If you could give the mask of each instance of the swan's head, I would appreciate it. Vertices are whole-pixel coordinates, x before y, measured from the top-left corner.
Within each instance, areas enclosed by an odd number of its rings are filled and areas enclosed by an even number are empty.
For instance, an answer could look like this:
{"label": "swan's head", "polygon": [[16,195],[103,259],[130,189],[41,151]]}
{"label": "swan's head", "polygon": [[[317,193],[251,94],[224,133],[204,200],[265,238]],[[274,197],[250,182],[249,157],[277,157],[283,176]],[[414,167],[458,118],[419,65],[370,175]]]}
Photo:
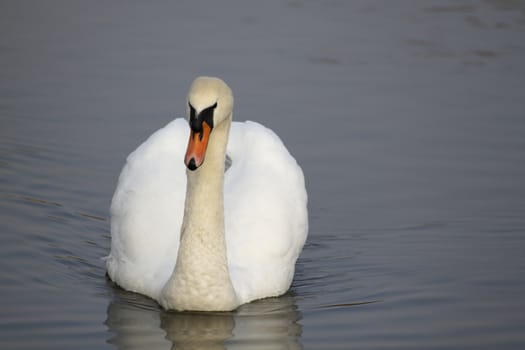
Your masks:
{"label": "swan's head", "polygon": [[226,120],[231,119],[233,106],[233,97],[231,89],[221,79],[210,77],[198,77],[193,82],[188,93],[187,104],[187,112],[190,128],[190,137],[185,158],[185,163],[188,169],[195,170],[203,163],[210,135],[215,127],[219,125]]}

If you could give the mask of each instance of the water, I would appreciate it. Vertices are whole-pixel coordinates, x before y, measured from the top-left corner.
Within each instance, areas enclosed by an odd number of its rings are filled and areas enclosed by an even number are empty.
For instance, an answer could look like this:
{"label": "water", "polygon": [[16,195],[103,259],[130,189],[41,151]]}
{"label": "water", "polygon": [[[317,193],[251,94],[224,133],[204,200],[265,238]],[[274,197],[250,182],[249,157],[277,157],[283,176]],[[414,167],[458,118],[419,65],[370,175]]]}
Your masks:
{"label": "water", "polygon": [[[159,349],[178,348],[240,349],[258,348],[315,349],[453,348],[520,349],[525,346],[525,149],[525,1],[384,1],[269,1],[247,4],[236,0],[219,3],[208,1],[152,4],[63,1],[4,1],[0,5],[0,343],[4,349],[137,348]],[[185,93],[194,76],[205,74],[222,76],[232,87],[236,96],[235,120],[255,119],[277,131],[304,169],[309,194],[310,232],[291,290],[286,296],[248,304],[232,314],[165,313],[150,299],[120,290],[106,279],[102,258],[109,250],[108,206],[125,156],[150,134],[184,112]]]}

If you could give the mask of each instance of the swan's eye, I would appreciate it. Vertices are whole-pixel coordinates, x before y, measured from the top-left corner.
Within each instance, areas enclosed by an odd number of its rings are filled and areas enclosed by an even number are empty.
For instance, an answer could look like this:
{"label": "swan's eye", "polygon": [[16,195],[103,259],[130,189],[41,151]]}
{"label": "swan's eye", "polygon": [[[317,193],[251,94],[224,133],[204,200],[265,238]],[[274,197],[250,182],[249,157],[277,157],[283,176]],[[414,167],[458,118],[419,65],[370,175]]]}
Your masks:
{"label": "swan's eye", "polygon": [[190,115],[189,124],[191,129],[195,132],[199,132],[201,131],[202,121],[197,118],[196,116],[196,112],[195,108],[190,104],[192,103],[188,103],[190,110]]}
{"label": "swan's eye", "polygon": [[196,112],[194,108],[191,104],[191,103],[188,102],[188,103],[190,110],[190,120],[193,119],[195,119],[195,116]]}

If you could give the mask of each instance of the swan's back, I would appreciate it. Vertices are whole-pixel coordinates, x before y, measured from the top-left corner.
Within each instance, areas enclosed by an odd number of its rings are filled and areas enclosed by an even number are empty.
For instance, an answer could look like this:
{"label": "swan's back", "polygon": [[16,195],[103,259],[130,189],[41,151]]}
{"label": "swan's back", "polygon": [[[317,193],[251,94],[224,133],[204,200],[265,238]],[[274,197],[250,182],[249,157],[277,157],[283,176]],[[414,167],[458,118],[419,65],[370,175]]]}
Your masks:
{"label": "swan's back", "polygon": [[185,169],[183,158],[188,136],[188,124],[184,119],[176,119],[153,134],[133,152],[129,155],[120,176],[111,204],[111,251],[106,263],[110,278],[125,289],[147,295],[156,299],[172,272],[175,265],[179,243],[180,230],[184,208],[186,181]]}
{"label": "swan's back", "polygon": [[[272,131],[259,124],[251,122],[242,123],[232,122],[227,152],[233,164],[226,170],[224,192],[225,225],[228,260],[232,282],[242,304],[255,299],[283,294],[289,287],[293,277],[295,262],[305,242],[308,226],[306,193],[302,171],[280,140]],[[144,294],[158,300],[162,289],[172,273],[177,257],[186,189],[186,171],[183,161],[189,130],[186,119],[177,119],[155,133],[129,156],[120,176],[111,207],[111,252],[107,260],[108,272],[112,280],[126,289]]]}
{"label": "swan's back", "polygon": [[232,160],[232,164],[225,177],[225,220],[228,255],[231,276],[234,287],[242,302],[269,296],[280,295],[288,289],[293,278],[295,263],[305,241],[308,227],[307,212],[307,198],[302,171],[280,140],[272,131],[257,123],[232,123],[227,152]]}

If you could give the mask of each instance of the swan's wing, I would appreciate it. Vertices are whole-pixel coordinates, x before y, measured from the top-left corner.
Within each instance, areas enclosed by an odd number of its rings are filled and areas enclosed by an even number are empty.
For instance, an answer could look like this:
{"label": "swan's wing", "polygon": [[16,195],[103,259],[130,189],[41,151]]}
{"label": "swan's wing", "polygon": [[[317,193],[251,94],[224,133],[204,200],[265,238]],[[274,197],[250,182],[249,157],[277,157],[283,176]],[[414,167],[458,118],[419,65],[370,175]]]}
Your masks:
{"label": "swan's wing", "polygon": [[182,221],[186,183],[185,167],[183,161],[188,135],[187,122],[183,119],[176,119],[163,128],[154,133],[127,158],[127,162],[120,175],[111,206],[111,251],[107,261],[108,272],[111,278],[125,289],[141,293],[156,298],[172,272],[177,257],[180,229]]}
{"label": "swan's wing", "polygon": [[284,293],[289,287],[293,278],[295,262],[305,242],[308,228],[307,211],[307,198],[302,170],[277,136],[270,130],[259,124],[253,122],[232,123],[227,152],[233,161],[225,177],[225,222],[229,264],[233,284],[242,302]]}

